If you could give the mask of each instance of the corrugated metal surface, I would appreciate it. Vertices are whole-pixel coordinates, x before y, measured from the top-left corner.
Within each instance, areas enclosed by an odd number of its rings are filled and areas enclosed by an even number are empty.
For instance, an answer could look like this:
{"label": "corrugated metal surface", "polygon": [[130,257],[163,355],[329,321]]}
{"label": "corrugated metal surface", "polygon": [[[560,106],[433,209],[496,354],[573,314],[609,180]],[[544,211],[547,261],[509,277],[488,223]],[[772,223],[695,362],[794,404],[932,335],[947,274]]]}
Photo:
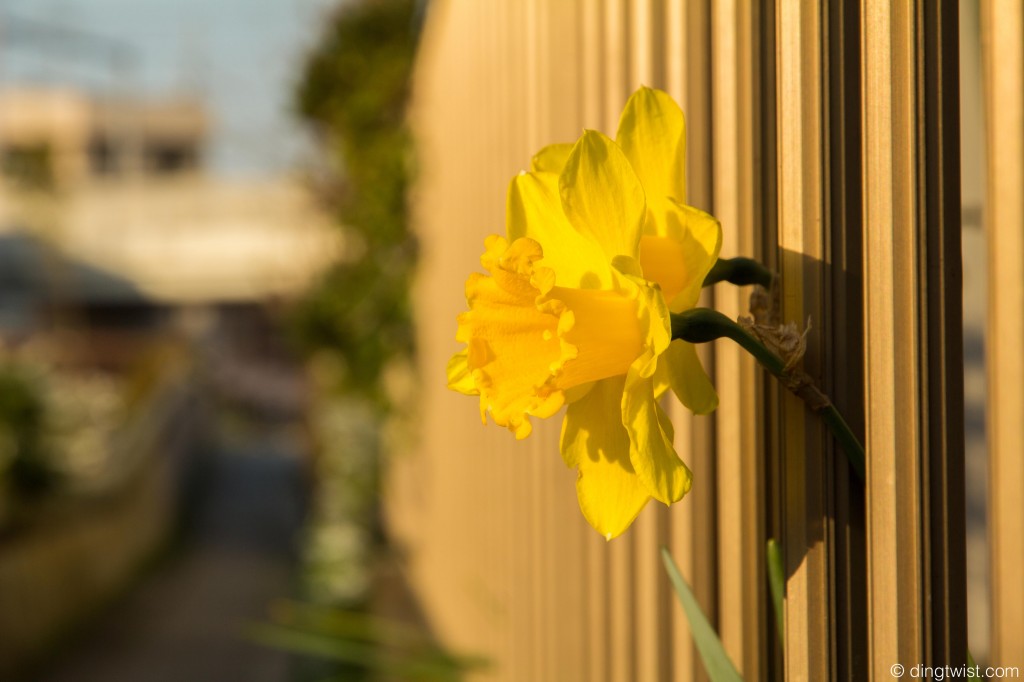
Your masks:
{"label": "corrugated metal surface", "polygon": [[1024,517],[1020,503],[1020,492],[1024,486],[1024,459],[1021,455],[1021,445],[1024,441],[1024,353],[1024,316],[1024,202],[1024,74],[1024,7],[1013,1],[985,0],[982,4],[982,45],[985,74],[985,105],[988,164],[987,212],[985,222],[989,252],[989,325],[987,330],[989,459],[992,616],[992,663],[1004,666],[1024,666]]}
{"label": "corrugated metal surface", "polygon": [[[425,249],[416,294],[422,379],[422,437],[415,451],[392,467],[387,510],[393,535],[409,549],[409,575],[439,635],[454,649],[492,656],[495,680],[700,680],[704,674],[659,563],[658,545],[668,544],[747,681],[775,677],[783,670],[765,590],[764,542],[771,534],[784,542],[788,580],[786,677],[811,680],[866,672],[868,637],[863,497],[848,492],[857,482],[831,448],[818,422],[729,343],[703,349],[722,401],[714,417],[695,417],[673,404],[677,449],[694,471],[694,491],[671,510],[652,502],[627,534],[607,544],[585,523],[577,507],[573,473],[557,454],[558,418],[541,423],[524,443],[497,426],[480,427],[476,402],[445,389],[444,363],[455,350],[455,316],[465,308],[463,280],[476,269],[486,234],[503,232],[506,183],[547,143],[574,140],[585,126],[614,134],[619,112],[631,92],[642,83],[667,89],[688,113],[688,202],[717,214],[724,226],[723,256],[754,255],[782,269],[784,314],[794,320],[814,319],[806,368],[829,388],[843,390],[852,424],[861,424],[861,274],[866,261],[878,293],[904,275],[891,260],[860,260],[862,238],[883,257],[899,244],[880,232],[891,220],[866,231],[859,213],[896,218],[897,185],[863,200],[859,187],[897,174],[905,148],[862,143],[861,130],[914,133],[914,121],[897,116],[900,100],[874,99],[882,89],[879,72],[860,81],[863,59],[898,71],[915,44],[892,27],[911,20],[919,36],[937,30],[884,3],[839,2],[827,9],[803,2],[750,3],[727,0],[496,0],[485,2],[431,2],[417,79],[414,120],[421,147],[416,216]],[[880,390],[929,396],[919,383],[928,366],[909,360],[885,373],[897,345],[919,339],[892,334],[897,312],[880,317],[885,301],[870,297],[862,314],[874,317],[879,344],[865,358]],[[872,566],[874,618],[886,603],[894,607],[886,632],[901,626],[892,656],[931,638],[931,623],[963,616],[962,602],[945,605],[908,625],[895,617],[914,604],[896,602],[906,579],[898,562],[888,584],[878,553]],[[905,409],[890,395],[873,397],[871,438],[881,464],[897,466],[889,423]],[[915,505],[923,492],[900,479],[873,502],[875,516]],[[705,300],[732,317],[745,312],[747,292],[720,285]],[[911,442],[912,469],[948,472],[946,460]],[[928,534],[927,513],[894,520],[893,531]],[[892,304],[906,311],[916,293],[898,286]],[[874,635],[874,664],[889,655]],[[922,183],[914,196],[926,203],[934,189]],[[894,72],[894,82],[914,86],[907,71]],[[944,647],[916,649],[924,662]],[[866,8],[865,39],[861,42],[859,11]],[[877,466],[868,473],[888,483],[888,474]],[[876,531],[879,542],[903,537]]]}

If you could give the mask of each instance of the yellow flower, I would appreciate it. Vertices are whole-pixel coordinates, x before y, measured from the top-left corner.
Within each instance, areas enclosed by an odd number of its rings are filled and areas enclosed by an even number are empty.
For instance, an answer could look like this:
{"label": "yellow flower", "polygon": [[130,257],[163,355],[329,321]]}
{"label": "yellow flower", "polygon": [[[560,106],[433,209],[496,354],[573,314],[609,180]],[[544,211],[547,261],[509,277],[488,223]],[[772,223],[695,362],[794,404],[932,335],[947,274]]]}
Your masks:
{"label": "yellow flower", "polygon": [[573,145],[549,145],[533,159],[531,171],[512,179],[508,197],[506,237],[489,236],[481,262],[490,275],[472,274],[465,285],[469,311],[459,316],[457,339],[468,345],[448,363],[449,387],[480,398],[481,415],[511,429],[519,439],[530,435],[530,416],[549,417],[567,404],[560,447],[567,465],[578,468],[577,490],[582,513],[608,540],[623,532],[652,497],[668,505],[680,500],[691,487],[691,473],[673,449],[673,429],[657,399],[670,385],[683,403],[698,414],[716,408],[718,399],[691,345],[671,339],[670,314],[695,306],[703,280],[718,256],[722,234],[715,218],[684,204],[684,125],[682,112],[667,94],[643,87],[631,97],[622,114],[616,141],[589,130]]}

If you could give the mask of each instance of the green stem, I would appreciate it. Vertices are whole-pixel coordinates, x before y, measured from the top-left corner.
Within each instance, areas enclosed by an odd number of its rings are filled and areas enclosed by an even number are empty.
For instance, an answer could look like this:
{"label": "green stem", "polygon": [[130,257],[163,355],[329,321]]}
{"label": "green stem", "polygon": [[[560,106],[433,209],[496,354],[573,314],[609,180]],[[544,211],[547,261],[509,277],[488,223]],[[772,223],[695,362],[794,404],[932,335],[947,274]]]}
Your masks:
{"label": "green stem", "polygon": [[851,464],[862,482],[866,481],[865,462],[865,449],[835,406],[830,402],[828,406],[821,411],[822,419],[830,429],[845,451]]}
{"label": "green stem", "polygon": [[741,285],[759,284],[769,290],[776,275],[760,263],[752,259],[743,257],[738,257],[730,259],[718,259],[704,280],[703,286],[707,287],[722,281],[726,281],[736,285]]}
{"label": "green stem", "polygon": [[693,343],[704,343],[723,337],[730,338],[746,350],[775,376],[782,378],[785,371],[785,363],[742,327],[721,313],[707,308],[696,308],[671,316],[672,338],[684,340]]}
{"label": "green stem", "polygon": [[823,405],[814,405],[807,402],[807,396],[803,391],[795,389],[790,381],[795,377],[792,372],[786,370],[785,362],[741,326],[719,312],[704,308],[696,308],[677,314],[671,314],[672,338],[694,343],[705,343],[721,337],[730,338],[752,355],[763,366],[806,403],[812,410],[821,414],[824,422],[841,445],[861,481],[865,481],[865,452],[863,446],[830,400]]}

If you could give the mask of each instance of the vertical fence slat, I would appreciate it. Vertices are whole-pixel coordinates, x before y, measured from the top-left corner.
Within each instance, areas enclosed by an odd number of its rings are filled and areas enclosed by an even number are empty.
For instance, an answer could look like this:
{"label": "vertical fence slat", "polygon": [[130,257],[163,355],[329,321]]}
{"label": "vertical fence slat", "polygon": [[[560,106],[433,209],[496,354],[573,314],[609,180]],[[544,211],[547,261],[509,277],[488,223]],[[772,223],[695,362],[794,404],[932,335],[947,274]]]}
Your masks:
{"label": "vertical fence slat", "polygon": [[[777,61],[778,239],[783,319],[803,325],[808,318],[822,320],[822,271],[824,259],[822,174],[823,170],[822,93],[822,9],[815,3],[781,2],[777,5],[776,20]],[[787,392],[781,396],[783,491],[783,531],[782,544],[787,580],[785,668],[787,680],[822,680],[830,676],[829,609],[829,569],[823,523],[826,508],[823,433],[820,422],[809,417],[803,403]],[[821,332],[811,330],[804,365],[809,374],[820,378],[823,352]]]}
{"label": "vertical fence slat", "polygon": [[[691,205],[711,209],[711,70],[710,2],[706,0],[671,0],[665,6],[665,88],[681,105],[686,116],[687,136],[687,200]],[[676,426],[675,448],[694,473],[694,487],[682,503],[671,509],[668,530],[669,548],[682,573],[690,583],[702,607],[713,623],[717,618],[717,598],[716,467],[713,449],[714,422],[712,417],[695,417],[679,404],[671,402],[670,413]],[[673,597],[670,615],[672,660],[671,673],[674,680],[706,680],[702,664],[695,649],[685,614]],[[702,362],[712,377],[714,370],[707,349],[703,349]]]}
{"label": "vertical fence slat", "polygon": [[988,245],[989,306],[986,353],[988,366],[988,415],[992,620],[992,665],[1024,667],[1024,579],[1020,579],[1024,558],[1024,516],[1021,512],[1021,491],[1024,487],[1024,459],[1021,455],[1021,445],[1024,441],[1024,353],[1024,278],[1024,146],[1024,21],[1024,6],[1012,0],[984,0],[982,4],[982,44],[985,74],[985,108],[988,162],[988,181],[985,225]]}
{"label": "vertical fence slat", "polygon": [[[861,111],[860,8],[858,0],[839,0],[827,5],[826,83],[827,171],[827,256],[825,277],[828,305],[820,326],[830,352],[822,384],[855,433],[862,434],[864,405],[863,247],[862,222]],[[834,652],[833,675],[840,679],[863,679],[867,677],[867,631],[865,614],[867,570],[866,561],[864,487],[834,440],[828,453],[832,495],[829,524],[833,593]]]}
{"label": "vertical fence slat", "polygon": [[[763,679],[765,605],[763,497],[764,451],[758,438],[757,369],[751,357],[731,343],[720,343],[715,350],[715,379],[721,401],[716,416],[716,442],[718,474],[719,632],[725,647],[747,681]],[[711,33],[712,37],[713,209],[723,226],[722,257],[756,256],[754,235],[756,206],[754,130],[761,123],[753,105],[756,51],[755,30],[759,20],[757,4],[720,0],[712,4]],[[747,314],[749,291],[725,285],[715,288],[715,307],[732,319]]]}
{"label": "vertical fence slat", "polygon": [[895,662],[910,666],[923,660],[922,609],[923,582],[921,524],[920,417],[915,356],[919,342],[915,317],[919,302],[915,276],[918,264],[913,227],[916,223],[913,152],[914,144],[912,98],[914,67],[911,50],[915,39],[909,5],[899,3],[871,2],[866,5],[864,29],[864,175],[871,183],[864,186],[865,262],[866,377],[867,519],[869,576],[870,670],[880,680]]}
{"label": "vertical fence slat", "polygon": [[919,359],[925,392],[921,399],[927,417],[924,434],[927,449],[923,456],[926,552],[926,626],[929,661],[965,664],[967,651],[966,574],[966,502],[964,458],[965,431],[964,422],[963,300],[961,203],[959,53],[959,3],[922,3],[917,18],[921,37],[916,46],[919,80],[917,92],[919,199],[922,221],[920,228],[921,269],[917,273],[925,305],[919,317],[923,338]]}

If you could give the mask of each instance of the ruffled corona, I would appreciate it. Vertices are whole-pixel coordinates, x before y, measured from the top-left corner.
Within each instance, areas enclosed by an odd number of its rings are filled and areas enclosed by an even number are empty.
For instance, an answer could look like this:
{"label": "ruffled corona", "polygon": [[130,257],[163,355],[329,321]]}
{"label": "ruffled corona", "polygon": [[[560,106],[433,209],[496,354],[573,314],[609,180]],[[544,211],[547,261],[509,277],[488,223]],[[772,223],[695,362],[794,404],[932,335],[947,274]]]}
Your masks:
{"label": "ruffled corona", "polygon": [[[453,358],[448,367],[450,388],[480,395],[482,418],[490,414],[493,420],[523,438],[531,433],[530,416],[545,418],[555,413],[566,401],[566,392],[602,379],[625,374],[636,358],[644,354],[645,338],[644,329],[650,326],[650,304],[638,285],[621,277],[621,289],[609,291],[555,286],[556,276],[553,270],[535,265],[544,256],[540,243],[525,237],[511,243],[497,235],[487,238],[481,262],[490,275],[472,274],[466,282],[466,296],[470,309],[458,317],[457,340],[467,344],[466,350]],[[661,313],[660,325],[667,329],[667,313]]]}
{"label": "ruffled corona", "polygon": [[467,374],[471,379],[472,392],[480,394],[481,416],[485,420],[488,411],[496,423],[514,430],[517,438],[525,438],[531,431],[528,415],[543,417],[551,416],[564,404],[564,396],[550,381],[565,361],[576,355],[576,348],[561,340],[557,329],[572,326],[571,315],[556,305],[544,305],[540,300],[553,281],[552,272],[533,266],[542,256],[541,246],[532,240],[518,240],[511,245],[500,236],[490,236],[480,263],[491,275],[471,274],[466,284],[466,297],[471,310],[459,316],[456,339],[467,344],[466,350],[453,358],[448,367],[449,386],[459,389],[460,382]]}

